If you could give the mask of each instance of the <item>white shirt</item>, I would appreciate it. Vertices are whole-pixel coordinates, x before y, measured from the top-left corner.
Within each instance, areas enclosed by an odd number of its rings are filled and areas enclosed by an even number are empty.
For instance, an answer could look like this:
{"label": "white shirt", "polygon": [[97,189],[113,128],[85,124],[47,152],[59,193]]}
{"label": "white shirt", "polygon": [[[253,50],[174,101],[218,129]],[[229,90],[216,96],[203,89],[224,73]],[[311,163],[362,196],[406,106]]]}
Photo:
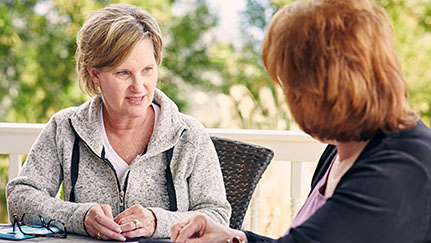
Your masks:
{"label": "white shirt", "polygon": [[[105,158],[109,160],[114,168],[116,172],[117,177],[120,178],[128,167],[129,166],[115,151],[112,147],[107,136],[106,131],[104,126],[103,115],[103,109],[102,102],[100,102],[99,109],[99,120],[101,137],[103,146],[105,149]],[[151,107],[153,108],[155,115],[155,119],[153,129],[154,130],[157,124],[158,119],[160,112],[160,107],[152,102]]]}

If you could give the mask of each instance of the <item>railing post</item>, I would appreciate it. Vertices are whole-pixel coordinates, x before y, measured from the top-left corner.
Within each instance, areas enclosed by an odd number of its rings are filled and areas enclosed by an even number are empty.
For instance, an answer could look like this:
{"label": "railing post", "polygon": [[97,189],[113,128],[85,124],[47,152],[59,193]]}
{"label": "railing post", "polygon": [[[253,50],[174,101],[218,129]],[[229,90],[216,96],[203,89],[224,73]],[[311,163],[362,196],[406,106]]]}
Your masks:
{"label": "railing post", "polygon": [[17,177],[22,165],[22,158],[20,154],[9,154],[9,160],[8,177],[8,181],[9,181]]}
{"label": "railing post", "polygon": [[291,220],[293,221],[294,218],[299,209],[299,207],[301,196],[301,188],[302,168],[302,162],[300,161],[292,161],[291,164]]}
{"label": "railing post", "polygon": [[252,199],[250,203],[250,211],[251,209],[250,216],[250,221],[251,221],[250,225],[251,231],[258,232],[259,228],[259,206],[260,188],[259,183],[258,183],[254,192]]}

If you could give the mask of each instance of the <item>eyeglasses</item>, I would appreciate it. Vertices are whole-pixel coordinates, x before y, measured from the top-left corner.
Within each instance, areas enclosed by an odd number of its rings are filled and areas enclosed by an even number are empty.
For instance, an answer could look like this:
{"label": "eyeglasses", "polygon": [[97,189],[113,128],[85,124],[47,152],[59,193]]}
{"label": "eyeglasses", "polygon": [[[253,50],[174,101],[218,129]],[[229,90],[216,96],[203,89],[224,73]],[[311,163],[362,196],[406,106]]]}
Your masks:
{"label": "eyeglasses", "polygon": [[19,230],[22,234],[37,237],[49,237],[62,238],[66,238],[67,234],[65,229],[66,225],[56,219],[48,219],[36,214],[30,213],[26,213],[22,215],[20,220],[16,214],[13,215],[14,222],[13,220],[13,234],[17,233],[16,232],[16,227],[17,225]]}

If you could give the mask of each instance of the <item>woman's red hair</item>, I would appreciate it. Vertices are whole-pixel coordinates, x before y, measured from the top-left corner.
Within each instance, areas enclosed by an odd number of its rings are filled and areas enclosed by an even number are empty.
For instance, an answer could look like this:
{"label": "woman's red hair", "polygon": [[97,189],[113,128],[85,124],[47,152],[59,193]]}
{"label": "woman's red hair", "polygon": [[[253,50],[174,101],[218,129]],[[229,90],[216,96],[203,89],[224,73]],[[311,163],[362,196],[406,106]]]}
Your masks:
{"label": "woman's red hair", "polygon": [[271,79],[280,85],[284,91],[292,116],[304,131],[313,136],[322,139],[334,139],[341,142],[368,140],[380,129],[388,133],[413,127],[419,119],[417,114],[408,105],[405,81],[396,55],[392,28],[385,10],[374,2],[367,0],[315,0],[308,3],[296,2],[280,9],[272,19],[262,47],[262,60]]}

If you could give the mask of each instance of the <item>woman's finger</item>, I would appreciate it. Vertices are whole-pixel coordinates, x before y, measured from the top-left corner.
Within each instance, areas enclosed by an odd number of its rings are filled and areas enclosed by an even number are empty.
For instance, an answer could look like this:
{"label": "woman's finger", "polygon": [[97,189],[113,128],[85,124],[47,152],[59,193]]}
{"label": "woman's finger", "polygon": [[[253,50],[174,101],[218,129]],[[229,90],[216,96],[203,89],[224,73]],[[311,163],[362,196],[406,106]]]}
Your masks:
{"label": "woman's finger", "polygon": [[211,242],[216,243],[218,241],[223,242],[223,243],[227,241],[225,240],[217,240],[212,238],[208,235],[204,235],[204,236],[197,238],[193,238],[186,241],[188,243],[204,243]]}
{"label": "woman's finger", "polygon": [[130,220],[128,222],[120,223],[120,225],[122,232],[126,233],[127,232],[131,231],[136,230],[137,227],[135,222],[134,222]]}
{"label": "woman's finger", "polygon": [[[134,205],[121,213],[115,217],[114,221],[118,223],[125,234],[128,237],[132,237],[132,234],[135,237],[148,237],[152,236],[155,230],[156,226],[156,222],[154,214],[149,210],[145,208],[140,205]],[[134,232],[132,233],[126,233],[128,232]]]}
{"label": "woman's finger", "polygon": [[92,213],[94,216],[95,221],[99,224],[102,225],[111,230],[118,233],[121,233],[121,228],[117,223],[113,221],[112,211],[110,206],[105,204],[101,204],[103,205],[98,205]]}
{"label": "woman's finger", "polygon": [[113,231],[108,228],[102,226],[98,229],[96,235],[95,233],[95,238],[107,240],[112,239],[120,241],[125,241],[126,239],[127,238],[123,235],[119,233]]}
{"label": "woman's finger", "polygon": [[152,233],[149,229],[143,228],[140,228],[127,232],[122,233],[128,238],[145,237],[151,237]]}
{"label": "woman's finger", "polygon": [[84,220],[84,224],[88,233],[92,237],[100,239],[113,239],[121,241],[125,240],[124,236],[120,234],[121,232],[121,228],[118,224],[113,221],[111,209],[109,205],[95,205],[88,211]]}
{"label": "woman's finger", "polygon": [[101,207],[105,215],[111,219],[113,219],[114,218],[112,214],[112,210],[110,206],[111,205],[103,204],[102,203]]}
{"label": "woman's finger", "polygon": [[173,239],[174,242],[184,242],[192,237],[196,233],[207,233],[202,231],[207,228],[208,220],[206,220],[205,216],[199,215],[197,215],[179,231],[179,233],[176,238],[177,239]]}
{"label": "woman's finger", "polygon": [[181,223],[174,224],[171,228],[171,241],[175,241],[175,240],[178,236],[180,231],[187,223],[188,222],[179,222]]}
{"label": "woman's finger", "polygon": [[[93,226],[94,230],[94,234],[93,237],[100,239],[106,239],[104,240],[112,239],[121,241],[125,241],[126,239],[121,233],[121,229],[113,220],[106,216],[103,215],[97,218],[97,219],[99,223],[98,224]],[[118,230],[114,230],[111,228],[112,224],[117,225],[114,227],[118,227]],[[111,225],[111,227],[107,227],[106,225]]]}
{"label": "woman's finger", "polygon": [[121,221],[120,220],[129,216],[139,215],[145,208],[138,204],[136,204],[131,207],[126,209],[115,217],[114,221],[117,222]]}

